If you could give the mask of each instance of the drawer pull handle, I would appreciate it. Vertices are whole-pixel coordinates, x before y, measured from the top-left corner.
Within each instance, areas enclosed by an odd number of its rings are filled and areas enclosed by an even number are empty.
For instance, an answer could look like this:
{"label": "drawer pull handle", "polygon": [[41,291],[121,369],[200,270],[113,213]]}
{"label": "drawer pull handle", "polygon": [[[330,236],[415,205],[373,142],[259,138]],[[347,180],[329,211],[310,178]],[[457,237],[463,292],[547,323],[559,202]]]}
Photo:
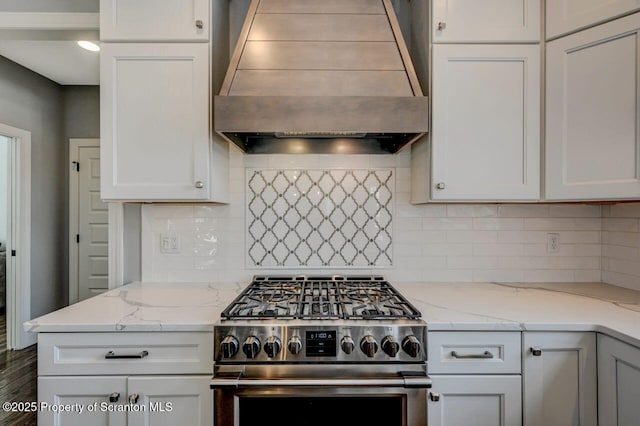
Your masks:
{"label": "drawer pull handle", "polygon": [[531,346],[530,351],[533,356],[541,356],[542,354],[542,350],[540,348],[536,347],[532,347]]}
{"label": "drawer pull handle", "polygon": [[431,401],[436,402],[438,402],[440,399],[440,394],[435,392],[429,392],[429,396]]}
{"label": "drawer pull handle", "polygon": [[459,354],[455,351],[451,351],[451,355],[453,358],[462,359],[490,359],[494,358],[494,356],[491,352],[487,351],[486,351],[482,354],[473,354],[465,355]]}
{"label": "drawer pull handle", "polygon": [[149,355],[149,351],[144,350],[137,354],[129,354],[117,355],[114,351],[110,351],[105,355],[105,359],[141,359],[146,357]]}
{"label": "drawer pull handle", "polygon": [[203,21],[201,20],[197,20],[196,19],[195,24],[198,29],[203,29],[204,25]]}
{"label": "drawer pull handle", "polygon": [[109,402],[110,402],[114,403],[118,401],[120,396],[120,393],[116,392],[114,392],[109,395]]}
{"label": "drawer pull handle", "polygon": [[139,394],[137,393],[132,393],[128,398],[129,405],[130,404],[137,404],[139,399]]}

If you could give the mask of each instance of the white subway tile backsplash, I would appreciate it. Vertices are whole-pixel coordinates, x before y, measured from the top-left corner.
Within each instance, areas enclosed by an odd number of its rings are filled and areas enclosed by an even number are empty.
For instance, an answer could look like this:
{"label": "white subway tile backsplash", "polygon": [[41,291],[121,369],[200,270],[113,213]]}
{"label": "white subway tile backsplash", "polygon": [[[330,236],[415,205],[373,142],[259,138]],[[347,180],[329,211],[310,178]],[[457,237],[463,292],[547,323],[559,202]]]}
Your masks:
{"label": "white subway tile backsplash", "polygon": [[520,218],[474,218],[473,221],[473,229],[484,230],[519,230],[524,229],[524,219]]}
{"label": "white subway tile backsplash", "polygon": [[623,203],[609,206],[608,206],[610,210],[609,215],[611,217],[617,217],[640,218],[640,203]]}
{"label": "white subway tile backsplash", "polygon": [[426,218],[422,220],[422,228],[425,230],[469,230],[473,228],[473,224],[472,219],[468,218]]}
{"label": "white subway tile backsplash", "polygon": [[498,206],[494,205],[446,205],[447,212],[447,216],[452,217],[467,217],[471,218],[494,217],[498,216]]}
{"label": "white subway tile backsplash", "polygon": [[602,207],[597,205],[571,204],[561,204],[555,205],[549,205],[549,217],[560,218],[566,217],[573,218],[600,218],[602,214]]}
{"label": "white subway tile backsplash", "polygon": [[520,217],[524,218],[531,217],[549,217],[549,205],[539,205],[535,204],[527,205],[515,204],[513,205],[502,205],[498,207],[498,216],[503,217]]}
{"label": "white subway tile backsplash", "polygon": [[447,232],[447,241],[451,243],[489,243],[497,241],[497,231],[484,231],[478,230],[462,231],[452,230]]}
{"label": "white subway tile backsplash", "polygon": [[489,257],[475,256],[469,257],[459,256],[457,257],[449,257],[447,262],[447,266],[451,269],[472,269],[476,270],[487,269],[498,269],[498,258],[494,257]]}
{"label": "white subway tile backsplash", "polygon": [[637,290],[640,290],[640,203],[625,203],[603,207],[602,232],[602,280],[608,283]]}
{"label": "white subway tile backsplash", "polygon": [[594,219],[588,218],[589,219],[581,218],[547,218],[543,219],[533,218],[528,218],[524,220],[524,227],[528,230],[543,230],[548,231],[571,230],[595,230],[599,231],[601,228],[601,218]]}
{"label": "white subway tile backsplash", "polygon": [[[284,268],[264,268],[257,271],[246,259],[250,241],[245,235],[250,222],[246,209],[247,169],[307,170],[353,170],[357,169],[390,170],[395,178],[391,211],[393,222],[393,264],[373,269],[364,264],[356,270],[337,266],[330,273],[382,274],[392,281],[465,282],[523,282],[593,282],[602,280],[617,285],[640,290],[640,203],[630,203],[607,206],[572,204],[445,204],[411,205],[409,201],[410,151],[406,150],[398,155],[371,156],[367,155],[330,156],[316,155],[244,155],[232,149],[230,173],[232,194],[228,205],[210,204],[152,204],[143,206],[142,279],[157,281],[248,281],[255,274],[316,274],[327,273],[323,267],[305,269],[296,264],[286,264]],[[181,241],[180,253],[172,254],[160,252],[160,235],[167,232],[179,234]],[[559,253],[547,253],[548,233],[558,233],[560,238]],[[324,202],[317,200],[319,209],[335,207]],[[283,226],[272,217],[274,229]],[[290,217],[283,222],[292,225]]]}
{"label": "white subway tile backsplash", "polygon": [[639,223],[640,221],[636,218],[602,218],[602,227],[608,231],[636,232],[638,232],[639,228]]}

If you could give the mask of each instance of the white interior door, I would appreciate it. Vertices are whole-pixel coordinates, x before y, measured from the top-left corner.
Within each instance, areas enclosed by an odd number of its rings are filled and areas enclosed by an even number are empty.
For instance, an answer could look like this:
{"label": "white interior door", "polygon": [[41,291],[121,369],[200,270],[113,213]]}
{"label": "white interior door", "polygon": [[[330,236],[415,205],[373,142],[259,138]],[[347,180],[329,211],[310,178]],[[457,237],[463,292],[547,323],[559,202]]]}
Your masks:
{"label": "white interior door", "polygon": [[101,200],[100,193],[100,152],[98,140],[72,140],[71,159],[72,172],[71,187],[71,229],[70,242],[72,249],[72,253],[70,257],[75,258],[75,266],[72,262],[69,275],[76,275],[69,280],[76,285],[70,285],[70,303],[80,301],[106,291],[108,287],[108,205]]}

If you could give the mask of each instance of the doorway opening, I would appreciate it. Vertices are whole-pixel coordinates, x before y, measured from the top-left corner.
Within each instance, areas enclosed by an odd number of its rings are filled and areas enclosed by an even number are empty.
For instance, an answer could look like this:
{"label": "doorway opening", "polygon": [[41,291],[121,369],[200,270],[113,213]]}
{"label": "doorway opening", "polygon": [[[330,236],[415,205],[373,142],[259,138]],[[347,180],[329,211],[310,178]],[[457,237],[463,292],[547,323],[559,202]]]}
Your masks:
{"label": "doorway opening", "polygon": [[0,351],[16,349],[21,349],[36,342],[35,335],[24,330],[23,323],[31,318],[30,250],[31,240],[30,223],[31,183],[31,133],[24,130],[0,124],[0,299],[0,323]]}
{"label": "doorway opening", "polygon": [[70,139],[70,155],[69,238],[70,249],[69,264],[69,303],[73,304],[108,290],[109,260],[109,205],[101,200],[100,191],[100,146],[99,139]]}

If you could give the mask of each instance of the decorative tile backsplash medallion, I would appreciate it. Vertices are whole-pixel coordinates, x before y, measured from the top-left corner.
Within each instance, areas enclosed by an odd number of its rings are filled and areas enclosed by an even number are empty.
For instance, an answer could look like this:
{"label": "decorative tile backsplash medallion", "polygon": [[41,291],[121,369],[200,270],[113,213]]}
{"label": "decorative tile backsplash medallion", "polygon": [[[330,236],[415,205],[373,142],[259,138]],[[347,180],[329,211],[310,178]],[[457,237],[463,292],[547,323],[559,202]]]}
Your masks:
{"label": "decorative tile backsplash medallion", "polygon": [[359,268],[392,267],[392,227],[394,176],[392,169],[342,170],[301,170],[247,169],[247,207],[246,211],[247,229],[247,268],[315,268],[320,267]]}

